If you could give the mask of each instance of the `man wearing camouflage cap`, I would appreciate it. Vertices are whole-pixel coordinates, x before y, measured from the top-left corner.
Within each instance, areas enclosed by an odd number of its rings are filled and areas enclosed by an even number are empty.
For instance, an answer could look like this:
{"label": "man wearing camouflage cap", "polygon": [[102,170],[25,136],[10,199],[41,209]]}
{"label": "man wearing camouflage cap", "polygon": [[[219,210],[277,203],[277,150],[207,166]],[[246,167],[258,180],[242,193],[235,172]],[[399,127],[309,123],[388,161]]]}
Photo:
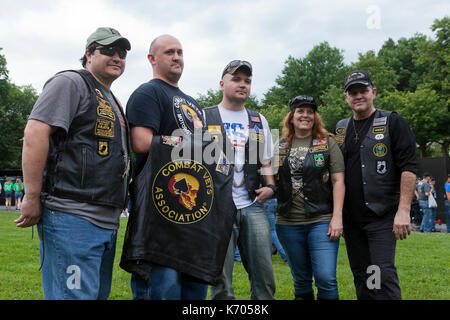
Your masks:
{"label": "man wearing camouflage cap", "polygon": [[39,98],[34,106],[25,129],[22,163],[26,191],[20,217],[15,221],[18,227],[28,227],[37,224],[40,242],[42,284],[45,299],[107,299],[110,291],[119,217],[126,203],[130,162],[128,140],[128,125],[121,106],[110,90],[111,85],[124,71],[127,52],[130,48],[130,42],[114,29],[101,27],[89,36],[84,54],[81,60],[84,69],[62,71],[47,81]]}

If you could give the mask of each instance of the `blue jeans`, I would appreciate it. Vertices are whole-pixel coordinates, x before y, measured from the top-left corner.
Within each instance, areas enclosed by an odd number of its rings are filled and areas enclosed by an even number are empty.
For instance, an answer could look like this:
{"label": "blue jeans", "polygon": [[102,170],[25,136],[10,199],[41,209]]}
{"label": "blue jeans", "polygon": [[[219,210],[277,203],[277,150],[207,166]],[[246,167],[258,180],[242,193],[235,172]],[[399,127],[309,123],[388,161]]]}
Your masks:
{"label": "blue jeans", "polygon": [[114,259],[116,246],[117,230],[111,230],[98,227],[86,220],[67,213],[59,212],[43,207],[42,217],[37,227],[40,240],[40,256],[42,267],[41,272],[44,298],[51,300],[65,299],[69,300],[78,299],[89,300],[93,299],[106,300],[110,292]]}
{"label": "blue jeans", "polygon": [[317,222],[317,223],[294,225],[285,225],[277,224],[276,228],[278,236],[287,254],[289,264],[293,278],[295,295],[298,296],[313,293],[312,278],[314,277],[316,286],[318,289],[318,298],[323,299],[339,299],[336,272],[339,241],[330,241],[327,234],[329,226],[329,222]]}
{"label": "blue jeans", "polygon": [[447,200],[445,200],[446,217],[446,221],[447,233],[450,233],[450,202]]}
{"label": "blue jeans", "polygon": [[276,232],[275,223],[275,214],[277,207],[277,199],[273,198],[268,200],[264,203],[264,207],[269,224],[271,232],[272,238],[272,242],[283,261],[287,262],[287,256],[284,249],[281,244],[279,240]]}
{"label": "blue jeans", "polygon": [[426,232],[431,232],[434,226],[434,224],[431,207],[430,209],[428,206],[428,201],[426,200],[419,200],[419,205],[422,210],[423,214],[422,224],[421,222],[420,230]]}
{"label": "blue jeans", "polygon": [[131,287],[134,300],[206,300],[208,286],[205,284],[194,282],[185,278],[183,275],[174,269],[158,265],[154,265],[152,268],[150,277],[148,281],[146,281],[138,275],[132,274],[131,281]]}
{"label": "blue jeans", "polygon": [[275,283],[272,264],[272,243],[271,234],[268,221],[262,204],[256,201],[248,207],[237,210],[236,218],[233,227],[233,232],[227,252],[222,273],[218,279],[218,284],[215,286],[211,286],[210,294],[212,300],[230,300],[235,299],[232,283],[233,275],[234,258],[236,245],[238,246],[243,265],[248,274],[250,282],[250,291],[252,300],[273,300],[275,292]]}

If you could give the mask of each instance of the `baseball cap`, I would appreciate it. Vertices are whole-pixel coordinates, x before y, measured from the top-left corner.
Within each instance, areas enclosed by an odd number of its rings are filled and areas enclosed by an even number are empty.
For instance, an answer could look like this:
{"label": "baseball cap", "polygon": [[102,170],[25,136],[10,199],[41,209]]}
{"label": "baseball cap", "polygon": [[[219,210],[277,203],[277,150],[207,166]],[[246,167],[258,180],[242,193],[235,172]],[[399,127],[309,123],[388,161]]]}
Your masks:
{"label": "baseball cap", "polygon": [[131,50],[131,46],[129,40],[121,36],[121,34],[116,30],[112,28],[106,27],[99,27],[96,31],[89,36],[87,40],[86,47],[87,48],[94,42],[98,43],[102,45],[109,45],[113,43],[117,42],[118,45],[127,50]]}
{"label": "baseball cap", "polygon": [[309,96],[302,95],[298,95],[300,96],[297,96],[292,99],[291,100],[289,104],[290,108],[290,110],[301,107],[303,105],[311,105],[315,112],[317,109],[317,104],[314,98]]}
{"label": "baseball cap", "polygon": [[245,71],[243,70],[241,70],[245,72],[250,76],[252,75],[252,66],[249,62],[241,60],[234,60],[230,62],[229,62],[225,68],[224,69],[222,74],[222,78],[226,73],[234,74],[238,69],[245,69]]}
{"label": "baseball cap", "polygon": [[367,71],[363,70],[357,70],[352,72],[348,75],[347,76],[344,81],[345,92],[347,91],[349,87],[355,84],[361,84],[367,86],[373,86],[373,84],[370,76]]}

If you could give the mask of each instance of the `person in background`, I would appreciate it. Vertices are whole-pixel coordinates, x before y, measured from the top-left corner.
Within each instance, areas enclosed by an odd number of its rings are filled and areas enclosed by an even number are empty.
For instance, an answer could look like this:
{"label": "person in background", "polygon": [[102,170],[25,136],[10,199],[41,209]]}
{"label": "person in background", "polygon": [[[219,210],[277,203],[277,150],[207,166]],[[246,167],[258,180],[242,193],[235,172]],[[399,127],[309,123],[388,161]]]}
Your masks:
{"label": "person in background", "polygon": [[277,252],[280,256],[285,264],[288,264],[287,260],[287,256],[286,253],[279,240],[276,231],[276,227],[275,223],[276,217],[277,203],[278,203],[276,198],[270,198],[272,199],[268,199],[264,204],[264,207],[269,224],[272,236],[272,244],[275,248]]}
{"label": "person in background", "polygon": [[446,217],[446,221],[447,233],[450,233],[450,174],[448,174],[447,181],[444,186],[444,197],[445,201]]}
{"label": "person in background", "polygon": [[429,173],[425,172],[423,175],[423,179],[418,188],[419,198],[419,206],[422,211],[423,215],[422,222],[420,228],[420,232],[431,232],[433,225],[432,208],[429,207],[428,198],[430,194],[432,189],[430,184],[431,176]]}
{"label": "person in background", "polygon": [[21,203],[23,196],[24,187],[24,183],[20,180],[22,179],[17,178],[15,184],[14,182],[13,188],[15,196],[15,204],[16,210],[20,210],[21,208]]}
{"label": "person in background", "polygon": [[[431,232],[436,232],[436,227],[437,211],[437,207],[432,207],[431,210]],[[436,186],[436,181],[434,177],[430,177],[431,194],[436,201],[437,203],[437,194],[435,184]]]}
{"label": "person in background", "polygon": [[13,185],[11,177],[7,177],[6,181],[3,186],[4,191],[5,195],[5,202],[6,210],[9,211],[11,206],[11,201],[12,195]]}
{"label": "person in background", "polygon": [[336,274],[339,239],[342,234],[342,210],[345,192],[344,175],[345,166],[341,151],[337,143],[324,127],[322,120],[317,111],[317,104],[311,96],[297,96],[290,101],[290,111],[285,118],[282,136],[278,144],[278,162],[280,166],[278,172],[278,208],[276,222],[276,230],[280,241],[287,254],[288,261],[294,281],[295,300],[315,300],[312,284],[313,278],[318,290],[317,298],[323,300],[335,300],[339,298]]}

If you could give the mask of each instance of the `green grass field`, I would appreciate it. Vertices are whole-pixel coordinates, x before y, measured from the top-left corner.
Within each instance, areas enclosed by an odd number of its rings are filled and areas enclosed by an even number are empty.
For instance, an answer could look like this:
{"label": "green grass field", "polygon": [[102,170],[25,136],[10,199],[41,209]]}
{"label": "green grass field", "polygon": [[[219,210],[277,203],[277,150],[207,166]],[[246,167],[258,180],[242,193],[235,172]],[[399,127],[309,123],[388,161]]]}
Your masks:
{"label": "green grass field", "polygon": [[[438,233],[413,233],[407,240],[399,241],[397,245],[396,263],[398,271],[404,300],[450,300],[450,234]],[[15,212],[0,212],[0,300],[36,300],[43,299],[39,266],[39,242],[36,229],[34,229],[34,238],[32,239],[32,228],[22,229],[16,228],[13,221],[20,215]],[[119,233],[110,300],[126,300],[131,299],[131,292],[129,284],[130,274],[119,268],[119,260],[121,255],[124,232],[127,220],[122,218]],[[352,300],[356,299],[354,291],[353,278],[348,263],[344,242],[342,238],[339,250],[337,274],[340,296],[341,300]],[[292,277],[288,266],[284,264],[280,257],[277,255],[272,257],[276,284],[276,298],[280,300],[289,300],[294,299]],[[241,263],[235,263],[234,283],[236,298],[240,300],[246,300],[250,298],[249,287],[247,275]]]}

